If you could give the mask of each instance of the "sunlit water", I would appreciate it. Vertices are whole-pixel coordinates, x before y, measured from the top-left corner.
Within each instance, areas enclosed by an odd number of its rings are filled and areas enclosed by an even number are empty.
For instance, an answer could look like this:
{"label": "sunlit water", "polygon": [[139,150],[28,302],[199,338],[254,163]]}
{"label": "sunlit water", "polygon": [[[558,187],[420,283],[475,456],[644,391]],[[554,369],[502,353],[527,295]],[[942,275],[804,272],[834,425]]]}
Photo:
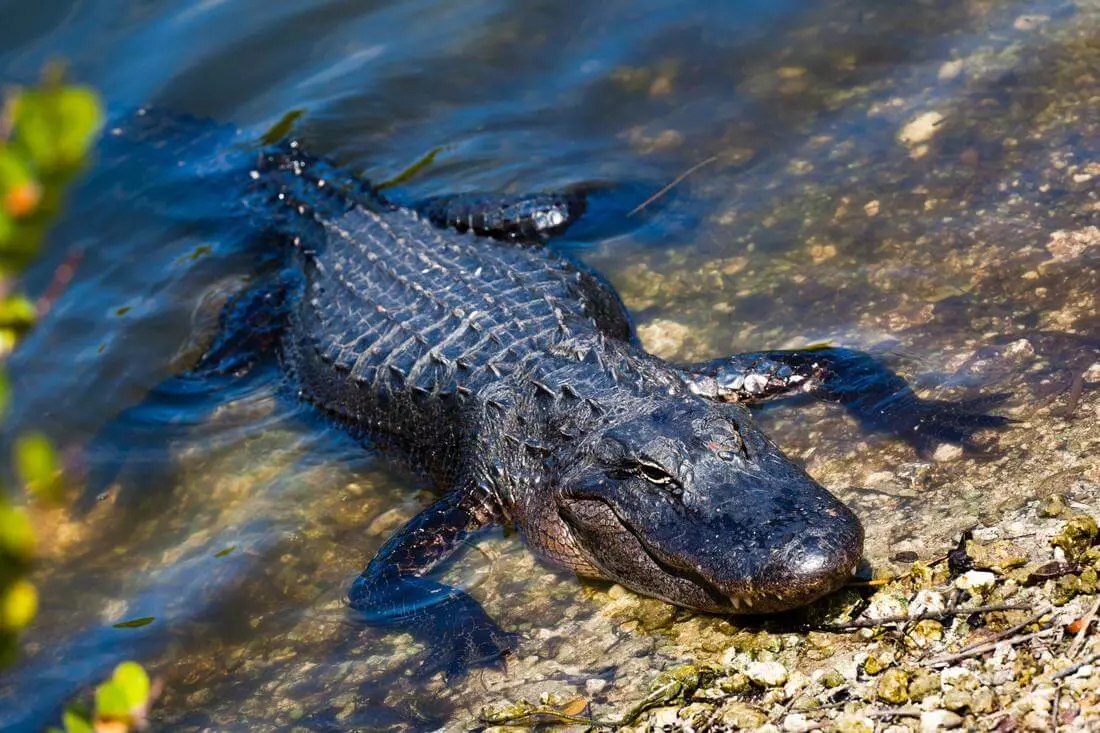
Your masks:
{"label": "sunlit water", "polygon": [[[16,397],[6,429],[41,428],[55,438],[78,475],[113,449],[87,442],[165,377],[193,362],[215,326],[218,306],[256,267],[255,244],[233,223],[220,170],[291,109],[305,110],[301,133],[318,150],[376,181],[391,178],[432,149],[444,148],[433,164],[400,188],[402,200],[460,191],[533,191],[593,180],[626,181],[639,202],[696,164],[705,164],[647,211],[574,243],[621,288],[655,350],[685,359],[834,338],[900,353],[915,379],[969,389],[1014,389],[1025,380],[1017,370],[962,369],[968,351],[1019,329],[1096,333],[1094,323],[1065,309],[1096,280],[1081,272],[1028,301],[1014,285],[1053,231],[1096,223],[1095,193],[1046,170],[1055,155],[1074,165],[1098,159],[1098,139],[1080,133],[1098,114],[1080,103],[1096,85],[1098,23],[1095,3],[982,1],[881,3],[872,1],[388,2],[350,1],[0,2],[0,81],[29,82],[50,59],[65,57],[73,77],[101,89],[115,123],[148,102],[229,126],[198,125],[190,142],[175,141],[158,155],[105,147],[26,287],[47,293],[58,266],[75,266],[75,277],[10,364]],[[279,375],[268,369],[218,395],[197,394],[150,418],[151,435],[128,434],[123,481],[74,515],[44,514],[43,608],[21,665],[0,679],[0,728],[36,729],[123,658],[140,658],[167,682],[156,716],[179,727],[437,728],[496,696],[472,682],[450,696],[410,677],[420,652],[412,642],[360,628],[343,608],[343,591],[392,529],[416,512],[427,487],[385,465],[276,391]],[[625,695],[652,646],[600,619],[575,580],[533,564],[517,540],[496,532],[451,571],[505,626],[525,632],[522,690],[602,678]],[[867,445],[852,425],[815,406],[809,420],[776,411],[767,421],[794,455],[829,475],[866,516],[878,498],[853,491],[862,474],[828,462]],[[910,495],[901,501],[909,531],[942,536],[937,515]],[[600,662],[556,650],[573,636],[605,651]],[[905,123],[936,110],[927,141],[905,138]],[[1081,344],[1055,341],[1051,364]],[[113,626],[137,619],[153,619],[137,629]]]}

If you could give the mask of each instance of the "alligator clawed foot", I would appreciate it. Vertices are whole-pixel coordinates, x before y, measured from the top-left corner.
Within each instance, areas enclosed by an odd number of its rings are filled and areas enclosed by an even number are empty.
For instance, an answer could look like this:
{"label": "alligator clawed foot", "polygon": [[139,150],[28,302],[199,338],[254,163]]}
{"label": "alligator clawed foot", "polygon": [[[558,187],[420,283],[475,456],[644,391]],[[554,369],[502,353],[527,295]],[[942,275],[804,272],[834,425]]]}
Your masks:
{"label": "alligator clawed foot", "polygon": [[426,679],[441,671],[445,681],[449,684],[459,680],[476,668],[486,668],[504,670],[507,657],[515,654],[520,640],[520,633],[503,631],[492,623],[480,622],[473,626],[449,630],[446,636],[436,639],[415,676],[420,679]]}

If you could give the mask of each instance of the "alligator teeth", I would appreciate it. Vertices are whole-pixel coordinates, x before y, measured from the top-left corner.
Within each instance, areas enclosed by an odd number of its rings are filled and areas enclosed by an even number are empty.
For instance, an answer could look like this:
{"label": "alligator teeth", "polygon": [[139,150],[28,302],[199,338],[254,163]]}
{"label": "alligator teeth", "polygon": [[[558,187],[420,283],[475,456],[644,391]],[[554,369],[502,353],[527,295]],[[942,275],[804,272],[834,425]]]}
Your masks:
{"label": "alligator teeth", "polygon": [[752,608],[753,607],[753,603],[751,599],[747,597],[743,599],[743,600],[745,604],[748,608]]}
{"label": "alligator teeth", "polygon": [[732,605],[735,610],[740,610],[740,599],[733,596],[730,600]]}

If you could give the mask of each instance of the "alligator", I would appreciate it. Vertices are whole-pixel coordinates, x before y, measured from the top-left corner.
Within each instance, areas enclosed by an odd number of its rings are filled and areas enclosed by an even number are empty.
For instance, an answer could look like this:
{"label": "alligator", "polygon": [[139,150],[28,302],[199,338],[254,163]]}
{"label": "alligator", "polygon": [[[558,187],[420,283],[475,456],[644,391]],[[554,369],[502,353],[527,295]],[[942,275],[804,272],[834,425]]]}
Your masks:
{"label": "alligator", "polygon": [[517,636],[500,629],[475,600],[432,575],[475,531],[495,523],[513,525],[540,559],[583,576],[606,580],[686,608],[717,614],[777,613],[806,605],[845,584],[862,558],[864,532],[857,516],[782,452],[758,427],[746,406],[783,396],[806,395],[841,404],[866,425],[890,432],[922,448],[943,440],[974,446],[974,432],[1008,422],[984,409],[990,401],[951,402],[922,399],[892,370],[873,355],[840,347],[755,352],[695,363],[671,363],[645,351],[622,299],[606,279],[552,243],[586,212],[589,188],[518,196],[465,194],[406,205],[291,139],[261,147],[241,175],[240,207],[250,215],[264,242],[282,242],[278,264],[229,301],[222,314],[219,333],[190,375],[241,375],[269,355],[280,363],[287,393],[311,404],[345,430],[430,478],[439,497],[389,538],[348,590],[349,606],[369,624],[405,630],[429,640],[427,665],[451,675],[499,661],[516,648]]}

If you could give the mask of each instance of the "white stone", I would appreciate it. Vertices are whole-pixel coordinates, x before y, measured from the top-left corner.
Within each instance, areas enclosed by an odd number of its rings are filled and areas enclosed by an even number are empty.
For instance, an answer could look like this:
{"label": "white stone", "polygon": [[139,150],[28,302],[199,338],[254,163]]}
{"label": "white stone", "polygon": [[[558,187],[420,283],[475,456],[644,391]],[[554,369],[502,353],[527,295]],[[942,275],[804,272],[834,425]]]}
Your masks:
{"label": "white stone", "polygon": [[1036,353],[1034,347],[1028,339],[1019,339],[1007,345],[1004,352],[1007,356],[1016,357],[1034,357]]}
{"label": "white stone", "polygon": [[671,730],[681,730],[681,722],[678,718],[678,708],[670,706],[655,709],[650,711],[648,722],[649,726],[656,730],[666,729]]}
{"label": "white stone", "polygon": [[956,460],[962,456],[964,452],[962,446],[950,443],[941,443],[933,453],[932,458],[934,461],[942,463]]}
{"label": "white stone", "polygon": [[777,687],[782,685],[787,681],[788,675],[786,668],[778,662],[772,661],[763,662],[757,661],[749,664],[744,672],[750,680],[759,685],[769,687]]}
{"label": "white stone", "polygon": [[947,668],[941,671],[940,676],[941,689],[945,692],[952,689],[956,689],[966,691],[972,691],[980,687],[980,681],[975,672],[964,667],[960,667],[956,666]]}
{"label": "white stone", "polygon": [[962,60],[952,60],[941,65],[938,72],[938,78],[942,81],[949,81],[957,78],[962,71],[964,63]]}
{"label": "white stone", "polygon": [[1051,254],[1054,261],[1066,261],[1075,259],[1084,254],[1086,250],[1100,244],[1100,228],[1092,225],[1078,230],[1072,231],[1059,230],[1052,233],[1046,247]]}
{"label": "white stone", "polygon": [[585,690],[588,695],[595,695],[600,693],[607,687],[608,683],[606,680],[599,678],[592,678],[585,681]]}
{"label": "white stone", "polygon": [[657,319],[649,323],[642,325],[637,329],[639,337],[650,352],[663,357],[672,357],[682,349],[685,341],[692,332],[689,327],[679,322],[667,319]]}
{"label": "white stone", "polygon": [[956,587],[962,590],[973,591],[984,591],[992,588],[996,582],[996,578],[995,574],[985,571],[971,570],[958,577],[955,582]]}
{"label": "white stone", "polygon": [[1050,20],[1050,16],[1039,14],[1025,14],[1017,17],[1012,25],[1016,30],[1025,31],[1031,31],[1036,29]]}
{"label": "white stone", "polygon": [[788,733],[804,733],[809,730],[817,728],[817,724],[810,721],[804,714],[798,713],[791,713],[784,717],[782,722],[784,731]]}
{"label": "white stone", "polygon": [[903,144],[911,147],[928,141],[935,135],[937,128],[945,119],[941,113],[934,111],[929,111],[919,115],[902,127],[898,134],[897,139]]}
{"label": "white stone", "polygon": [[945,611],[946,607],[946,603],[942,594],[931,590],[925,589],[918,592],[907,608],[910,616],[916,616],[927,613],[932,614],[939,614]]}
{"label": "white stone", "polygon": [[921,733],[935,733],[938,731],[957,728],[961,725],[963,721],[962,717],[953,712],[945,710],[936,710],[923,712],[920,719],[920,727]]}

